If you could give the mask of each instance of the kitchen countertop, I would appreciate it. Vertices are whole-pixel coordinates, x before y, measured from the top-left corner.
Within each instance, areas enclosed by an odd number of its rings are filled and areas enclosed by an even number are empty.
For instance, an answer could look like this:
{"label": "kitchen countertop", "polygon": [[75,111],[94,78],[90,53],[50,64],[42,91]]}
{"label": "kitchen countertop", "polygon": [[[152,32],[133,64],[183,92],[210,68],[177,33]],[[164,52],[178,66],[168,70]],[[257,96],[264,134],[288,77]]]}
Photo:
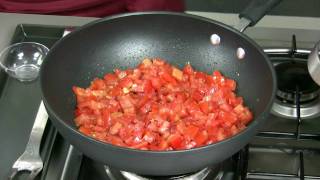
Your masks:
{"label": "kitchen countertop", "polygon": [[[290,43],[292,34],[297,35],[298,46],[306,48],[311,48],[316,41],[320,39],[320,18],[279,16],[266,16],[254,27],[248,29],[245,33],[255,40],[261,45],[265,47],[272,46],[285,46],[289,47],[291,43]],[[45,15],[24,14],[6,13],[0,13],[0,49],[1,49],[8,45],[13,34],[14,30],[17,25],[22,23],[27,24],[61,25],[66,26],[79,26],[95,20],[98,18],[84,17],[61,16]],[[237,14],[214,13],[208,12],[195,12],[193,11],[188,13],[199,15],[223,22],[230,25],[234,25],[238,19]],[[271,39],[276,39],[279,41],[275,42]]]}

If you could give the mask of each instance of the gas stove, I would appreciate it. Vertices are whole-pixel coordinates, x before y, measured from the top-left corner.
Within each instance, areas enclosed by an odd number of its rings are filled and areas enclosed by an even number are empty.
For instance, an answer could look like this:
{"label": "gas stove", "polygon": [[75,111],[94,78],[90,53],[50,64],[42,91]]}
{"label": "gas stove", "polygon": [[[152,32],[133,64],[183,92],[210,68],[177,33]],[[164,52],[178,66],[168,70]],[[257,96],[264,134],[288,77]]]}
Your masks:
{"label": "gas stove", "polygon": [[[65,180],[84,180],[88,179],[95,180],[145,180],[149,179],[218,180],[245,179],[268,179],[272,180],[279,179],[320,179],[320,125],[320,88],[308,77],[306,59],[311,50],[299,48],[295,35],[292,38],[291,47],[264,47],[264,51],[269,55],[277,73],[279,90],[268,119],[259,132],[247,146],[223,162],[212,167],[208,167],[199,171],[173,177],[153,177],[140,175],[116,169],[88,158],[67,142],[56,130],[49,121],[47,125],[41,146],[41,156],[44,162],[44,168],[36,179],[54,180],[58,179]],[[0,125],[0,179],[5,179],[10,169],[12,164],[23,151],[29,135],[40,100],[40,91],[38,81],[27,84],[22,84],[0,72],[0,90],[1,94],[0,105],[1,116]],[[24,41],[36,41],[51,46],[61,37],[64,31],[63,27],[28,25],[19,25],[11,42]],[[16,179],[24,179],[26,174],[22,174]]]}

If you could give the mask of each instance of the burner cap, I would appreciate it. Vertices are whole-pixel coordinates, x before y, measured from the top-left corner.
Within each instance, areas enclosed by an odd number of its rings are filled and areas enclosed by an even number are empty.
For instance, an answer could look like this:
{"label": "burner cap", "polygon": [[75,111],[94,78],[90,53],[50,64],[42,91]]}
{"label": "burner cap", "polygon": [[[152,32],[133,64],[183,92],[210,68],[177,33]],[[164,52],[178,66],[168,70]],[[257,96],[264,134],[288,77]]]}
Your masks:
{"label": "burner cap", "polygon": [[300,102],[305,102],[313,100],[317,98],[319,94],[319,87],[312,79],[308,72],[307,65],[307,61],[298,61],[288,58],[288,60],[281,63],[275,65],[275,69],[277,76],[278,89],[277,96],[287,101],[291,102],[295,102],[295,95],[297,90],[299,90],[300,98]]}

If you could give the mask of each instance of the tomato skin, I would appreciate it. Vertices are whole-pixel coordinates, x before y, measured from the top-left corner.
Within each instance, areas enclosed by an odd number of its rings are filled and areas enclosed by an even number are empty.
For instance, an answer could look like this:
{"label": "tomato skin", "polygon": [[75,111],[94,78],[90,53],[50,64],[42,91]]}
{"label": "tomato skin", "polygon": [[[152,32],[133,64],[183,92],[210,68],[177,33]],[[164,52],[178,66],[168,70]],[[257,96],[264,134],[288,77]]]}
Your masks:
{"label": "tomato skin", "polygon": [[142,142],[138,144],[131,146],[130,147],[130,148],[137,149],[142,149],[142,151],[145,147],[146,149],[144,150],[147,150],[148,142],[144,142],[146,141]]}
{"label": "tomato skin", "polygon": [[118,96],[122,95],[123,92],[121,88],[117,86],[118,87],[114,87],[110,92],[110,95],[113,96]]}
{"label": "tomato skin", "polygon": [[195,90],[192,94],[193,99],[197,101],[198,101],[202,100],[203,96],[203,95],[199,90]]}
{"label": "tomato skin", "polygon": [[119,86],[122,88],[130,88],[133,84],[133,80],[131,78],[127,77],[124,78],[119,81]]}
{"label": "tomato skin", "polygon": [[237,96],[235,92],[237,85],[235,81],[224,76],[218,71],[214,71],[211,75],[194,70],[189,63],[181,70],[167,63],[163,59],[157,58],[153,59],[145,58],[137,68],[123,70],[115,69],[113,73],[108,73],[102,78],[95,78],[88,88],[84,88],[73,86],[72,89],[76,97],[77,103],[74,113],[75,117],[74,120],[80,132],[101,141],[119,146],[143,150],[162,151],[190,149],[203,146],[217,142],[225,139],[236,134],[245,129],[247,124],[251,122],[253,118],[253,113],[244,104],[243,97]]}
{"label": "tomato skin", "polygon": [[210,104],[207,102],[200,102],[199,105],[202,112],[207,114],[208,113],[210,112],[211,108],[210,109]]}
{"label": "tomato skin", "polygon": [[171,134],[168,138],[168,142],[173,148],[177,149],[181,148],[183,141],[183,137],[181,135],[177,134]]}
{"label": "tomato skin", "polygon": [[229,112],[233,110],[232,106],[227,103],[222,104],[220,105],[220,109],[225,110],[223,111]]}
{"label": "tomato skin", "polygon": [[222,77],[222,75],[219,71],[215,70],[214,72],[213,70],[213,75],[214,77],[218,77],[218,78]]}
{"label": "tomato skin", "polygon": [[184,136],[189,137],[187,138],[193,139],[195,138],[199,130],[199,128],[197,126],[191,125],[187,127],[184,132]]}
{"label": "tomato skin", "polygon": [[188,64],[183,68],[183,72],[186,74],[191,75],[195,72],[194,71],[191,65],[189,64]]}
{"label": "tomato skin", "polygon": [[201,72],[196,72],[195,77],[199,80],[204,82],[207,78],[207,75],[205,73]]}
{"label": "tomato skin", "polygon": [[153,143],[157,138],[157,134],[149,131],[148,131],[144,134],[143,139],[143,140],[149,143]]}
{"label": "tomato skin", "polygon": [[113,85],[117,84],[117,80],[118,80],[117,76],[113,74],[106,74],[104,77],[104,79],[107,85]]}
{"label": "tomato skin", "polygon": [[172,76],[178,80],[181,81],[183,78],[183,72],[180,70],[174,67],[172,69]]}
{"label": "tomato skin", "polygon": [[229,89],[233,91],[237,90],[236,89],[236,82],[235,81],[231,79],[227,79],[226,81],[226,85],[228,88]]}
{"label": "tomato skin", "polygon": [[91,84],[90,89],[95,90],[104,89],[106,88],[106,84],[104,80],[97,78],[93,80]]}
{"label": "tomato skin", "polygon": [[150,80],[146,80],[145,82],[144,80],[143,87],[143,92],[147,94],[151,93],[153,91],[153,87],[151,81]]}
{"label": "tomato skin", "polygon": [[174,77],[173,77],[167,72],[161,72],[160,74],[159,72],[160,78],[162,78],[164,81],[174,84],[178,83],[177,82]]}
{"label": "tomato skin", "polygon": [[195,143],[196,141],[197,146],[201,146],[202,145],[206,142],[208,138],[208,134],[207,131],[204,130],[204,131],[199,132],[195,138]]}
{"label": "tomato skin", "polygon": [[152,88],[159,89],[160,89],[162,85],[161,80],[158,78],[156,77],[151,79],[151,85],[154,87]]}
{"label": "tomato skin", "polygon": [[169,146],[167,141],[163,140],[159,143],[158,150],[166,150],[168,147]]}
{"label": "tomato skin", "polygon": [[79,129],[80,132],[88,136],[91,135],[91,130],[83,126],[82,125]]}

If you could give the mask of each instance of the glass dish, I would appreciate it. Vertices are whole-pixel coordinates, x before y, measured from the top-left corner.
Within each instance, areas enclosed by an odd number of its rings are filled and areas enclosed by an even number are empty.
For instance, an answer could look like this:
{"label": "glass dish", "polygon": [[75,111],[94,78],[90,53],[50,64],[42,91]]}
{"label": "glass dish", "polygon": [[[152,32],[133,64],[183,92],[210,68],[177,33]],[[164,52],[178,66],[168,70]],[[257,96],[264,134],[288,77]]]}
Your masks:
{"label": "glass dish", "polygon": [[38,77],[41,65],[45,57],[49,51],[47,47],[39,43],[33,42],[22,42],[20,43],[16,43],[9,46],[4,49],[0,52],[0,66],[8,75],[21,81],[30,81],[34,80]]}

